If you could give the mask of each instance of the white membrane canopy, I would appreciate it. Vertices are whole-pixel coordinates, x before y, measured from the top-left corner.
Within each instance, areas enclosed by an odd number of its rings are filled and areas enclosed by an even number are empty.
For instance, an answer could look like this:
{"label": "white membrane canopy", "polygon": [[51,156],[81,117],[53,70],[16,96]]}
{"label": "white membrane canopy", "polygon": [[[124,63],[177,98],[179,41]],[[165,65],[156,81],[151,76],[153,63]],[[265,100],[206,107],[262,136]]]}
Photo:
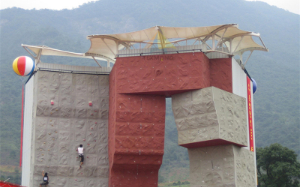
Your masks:
{"label": "white membrane canopy", "polygon": [[41,55],[52,56],[61,56],[85,58],[93,59],[93,58],[97,59],[102,60],[114,61],[114,59],[110,59],[104,56],[99,55],[94,57],[92,56],[85,56],[85,54],[83,53],[77,53],[66,51],[56,49],[45,46],[35,46],[22,44],[22,48],[23,46],[26,50],[28,52],[35,58],[38,58],[36,57]]}
{"label": "white membrane canopy", "polygon": [[[123,50],[131,51],[135,50],[143,54],[143,50],[151,48],[155,45],[160,47],[158,48],[170,48],[174,51],[181,49],[185,49],[182,43],[186,43],[185,46],[194,46],[199,43],[199,45],[205,46],[204,52],[212,52],[216,51],[232,55],[241,55],[246,51],[251,51],[251,53],[255,50],[268,51],[258,33],[255,33],[238,29],[238,24],[225,24],[227,25],[222,25],[203,27],[171,27],[157,26],[142,30],[133,32],[117,34],[91,35],[87,37],[91,42],[90,49],[85,53],[76,53],[65,51],[55,49],[43,46],[36,46],[22,45],[26,50],[30,49],[34,54],[64,56],[90,58],[104,60],[114,62],[115,58],[119,56],[119,52]],[[261,45],[257,43],[253,40],[253,36],[259,38]]]}

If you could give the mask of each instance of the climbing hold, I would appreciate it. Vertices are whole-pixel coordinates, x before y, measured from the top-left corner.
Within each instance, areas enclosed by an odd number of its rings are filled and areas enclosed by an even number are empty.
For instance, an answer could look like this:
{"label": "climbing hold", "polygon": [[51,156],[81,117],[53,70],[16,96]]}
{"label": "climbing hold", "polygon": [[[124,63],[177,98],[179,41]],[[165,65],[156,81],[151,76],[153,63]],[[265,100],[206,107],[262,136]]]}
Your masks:
{"label": "climbing hold", "polygon": [[51,105],[54,105],[54,101],[52,99],[51,101]]}

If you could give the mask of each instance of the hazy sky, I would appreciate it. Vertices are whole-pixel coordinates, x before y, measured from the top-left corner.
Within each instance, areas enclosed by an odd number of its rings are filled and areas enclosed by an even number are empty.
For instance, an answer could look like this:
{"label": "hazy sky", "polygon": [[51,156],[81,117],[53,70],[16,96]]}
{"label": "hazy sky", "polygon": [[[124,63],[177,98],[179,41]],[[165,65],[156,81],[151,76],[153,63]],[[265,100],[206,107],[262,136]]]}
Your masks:
{"label": "hazy sky", "polygon": [[[3,9],[13,7],[17,7],[25,9],[34,9],[32,8],[39,9],[52,9],[56,10],[67,9],[71,9],[76,8],[81,5],[88,2],[96,1],[98,0],[70,0],[72,1],[64,0],[0,0],[0,9]],[[300,0],[246,0],[249,1],[263,1],[267,3],[289,11],[300,15]]]}
{"label": "hazy sky", "polygon": [[300,0],[246,0],[249,1],[262,1],[267,3],[289,11],[300,15]]}

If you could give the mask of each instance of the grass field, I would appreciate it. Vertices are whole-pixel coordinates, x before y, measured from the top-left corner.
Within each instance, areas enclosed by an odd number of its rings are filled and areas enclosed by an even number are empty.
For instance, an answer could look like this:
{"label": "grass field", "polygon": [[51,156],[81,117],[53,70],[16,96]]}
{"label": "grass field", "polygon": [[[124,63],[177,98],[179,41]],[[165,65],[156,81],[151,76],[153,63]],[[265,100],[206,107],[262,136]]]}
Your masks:
{"label": "grass field", "polygon": [[17,169],[20,173],[21,171],[21,170],[18,166],[6,165],[0,165],[0,173],[15,173],[15,169]]}
{"label": "grass field", "polygon": [[[163,183],[158,184],[158,187],[190,187],[190,184],[178,184],[179,181],[175,182]],[[184,183],[186,181],[181,181],[181,183]]]}
{"label": "grass field", "polygon": [[170,184],[159,184],[158,187],[190,187],[190,184],[174,185]]}
{"label": "grass field", "polygon": [[0,180],[4,181],[8,179],[9,179],[8,183],[9,182],[17,184],[20,184],[21,182],[21,168],[17,166],[7,165],[0,165]]}
{"label": "grass field", "polygon": [[[158,184],[158,187],[190,187],[190,184],[180,184],[173,185],[173,183],[178,183],[178,177],[178,176],[182,176],[180,177],[181,179],[184,174],[186,172],[185,169],[180,169],[175,172],[173,170],[170,174],[171,177],[169,178],[175,180],[174,182],[164,183],[162,183]],[[16,170],[20,175],[21,171],[21,168],[17,166],[7,165],[0,165],[0,177],[3,177],[2,181],[10,177],[15,177],[16,173]],[[16,180],[17,181],[18,179],[11,179],[10,183],[11,182],[13,182]],[[182,182],[186,181],[184,180],[185,181],[180,181]],[[183,178],[187,178],[185,177],[183,177]]]}

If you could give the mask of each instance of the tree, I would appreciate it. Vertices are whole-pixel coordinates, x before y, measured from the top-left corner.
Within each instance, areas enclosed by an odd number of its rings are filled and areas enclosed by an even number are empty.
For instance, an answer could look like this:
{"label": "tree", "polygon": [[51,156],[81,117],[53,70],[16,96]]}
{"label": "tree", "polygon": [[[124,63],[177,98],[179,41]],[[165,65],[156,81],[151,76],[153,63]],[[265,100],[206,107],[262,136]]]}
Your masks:
{"label": "tree", "polygon": [[163,183],[165,179],[164,178],[159,172],[158,181],[159,183]]}
{"label": "tree", "polygon": [[300,164],[297,160],[297,155],[294,151],[280,145],[276,143],[264,148],[257,148],[257,163],[258,181],[259,187],[300,187]]}
{"label": "tree", "polygon": [[15,179],[14,183],[17,184],[21,184],[21,176],[19,171],[17,167],[16,166],[14,171],[15,177]]}

